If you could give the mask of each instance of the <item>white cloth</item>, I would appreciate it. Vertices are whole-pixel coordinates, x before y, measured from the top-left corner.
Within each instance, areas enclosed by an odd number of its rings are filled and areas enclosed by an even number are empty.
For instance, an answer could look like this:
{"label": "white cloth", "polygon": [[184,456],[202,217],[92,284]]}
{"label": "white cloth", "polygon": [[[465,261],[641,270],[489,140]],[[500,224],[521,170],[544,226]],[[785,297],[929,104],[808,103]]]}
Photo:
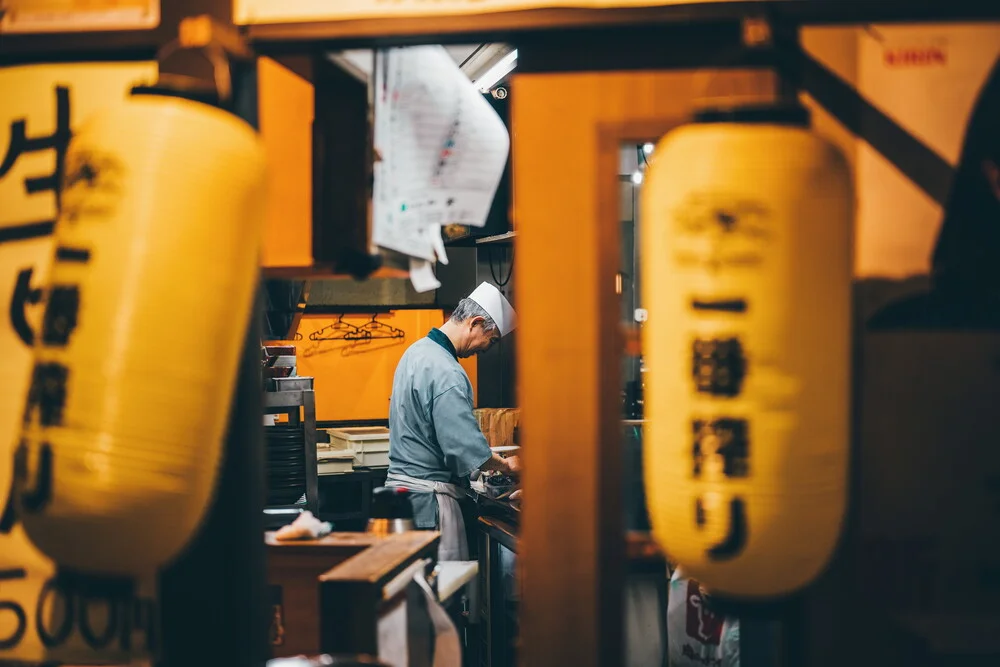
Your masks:
{"label": "white cloth", "polygon": [[434,630],[435,636],[433,662],[433,667],[461,667],[462,662],[460,642],[456,628],[448,614],[438,601],[422,572],[418,572],[414,578],[424,595],[427,608]]}
{"label": "white cloth", "polygon": [[469,561],[469,550],[463,516],[458,500],[464,497],[463,490],[454,484],[424,480],[396,473],[388,473],[386,486],[393,488],[403,487],[418,492],[434,494],[438,504],[439,528],[441,535],[438,553],[438,561]]}
{"label": "white cloth", "polygon": [[282,527],[277,531],[274,536],[276,540],[281,541],[296,540],[317,539],[329,534],[332,530],[332,524],[328,522],[322,522],[309,511],[304,511],[290,524]]}

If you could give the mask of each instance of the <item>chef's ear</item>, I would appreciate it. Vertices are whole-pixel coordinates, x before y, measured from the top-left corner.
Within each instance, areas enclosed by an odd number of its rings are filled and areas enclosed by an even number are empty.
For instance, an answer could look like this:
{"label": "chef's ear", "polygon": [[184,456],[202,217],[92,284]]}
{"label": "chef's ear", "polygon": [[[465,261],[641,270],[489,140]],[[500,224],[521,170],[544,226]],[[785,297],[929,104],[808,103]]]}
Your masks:
{"label": "chef's ear", "polygon": [[473,316],[470,321],[470,329],[479,326],[483,326],[484,322],[485,322],[485,318],[481,316]]}

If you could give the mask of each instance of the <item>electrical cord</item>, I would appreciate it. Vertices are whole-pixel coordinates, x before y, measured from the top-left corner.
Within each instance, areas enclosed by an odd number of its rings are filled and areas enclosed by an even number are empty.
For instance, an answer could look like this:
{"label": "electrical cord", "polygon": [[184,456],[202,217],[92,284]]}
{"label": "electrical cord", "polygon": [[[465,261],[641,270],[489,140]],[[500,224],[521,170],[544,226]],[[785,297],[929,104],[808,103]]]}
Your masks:
{"label": "electrical cord", "polygon": [[637,152],[639,159],[644,167],[644,169],[649,167],[649,164],[642,146],[637,146]]}
{"label": "electrical cord", "polygon": [[513,251],[511,255],[509,271],[506,278],[502,280],[497,276],[497,271],[501,270],[502,264],[495,271],[494,266],[493,252],[494,248],[490,246],[488,253],[488,259],[491,277],[498,288],[503,288],[510,282],[513,272]]}

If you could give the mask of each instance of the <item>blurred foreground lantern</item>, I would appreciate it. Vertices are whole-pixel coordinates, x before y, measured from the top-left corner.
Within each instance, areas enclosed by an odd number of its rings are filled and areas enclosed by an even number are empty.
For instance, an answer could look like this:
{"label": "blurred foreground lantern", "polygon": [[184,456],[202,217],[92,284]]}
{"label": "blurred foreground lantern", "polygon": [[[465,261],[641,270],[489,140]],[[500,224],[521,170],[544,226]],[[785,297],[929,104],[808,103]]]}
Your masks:
{"label": "blurred foreground lantern", "polygon": [[134,82],[156,76],[156,62],[130,63],[67,63],[0,68],[0,153],[0,293],[6,313],[0,323],[0,347],[4,355],[0,367],[0,559],[0,664],[67,663],[71,664],[124,663],[149,655],[155,638],[155,604],[151,593],[154,582],[61,575],[58,566],[32,544],[18,520],[10,496],[14,451],[20,439],[22,420],[33,369],[32,346],[42,334],[42,316],[54,246],[53,225],[57,212],[57,173],[64,160],[72,129],[79,128],[80,121],[106,105],[121,102]]}
{"label": "blurred foreground lantern", "polygon": [[643,292],[650,318],[643,330],[648,373],[649,437],[644,455],[648,504],[655,535],[670,557],[716,593],[749,599],[785,595],[809,583],[823,569],[837,543],[846,503],[849,424],[850,306],[853,194],[848,169],[839,150],[810,132],[808,113],[800,107],[749,107],[699,113],[695,122],[670,133],[659,142],[642,194]]}
{"label": "blurred foreground lantern", "polygon": [[236,371],[256,285],[263,205],[264,155],[253,129],[239,118],[215,106],[150,90],[90,117],[73,138],[67,155],[50,290],[38,342],[22,441],[15,458],[15,494],[21,519],[33,543],[62,567],[83,572],[119,575],[150,575],[176,555],[192,537],[212,497]]}

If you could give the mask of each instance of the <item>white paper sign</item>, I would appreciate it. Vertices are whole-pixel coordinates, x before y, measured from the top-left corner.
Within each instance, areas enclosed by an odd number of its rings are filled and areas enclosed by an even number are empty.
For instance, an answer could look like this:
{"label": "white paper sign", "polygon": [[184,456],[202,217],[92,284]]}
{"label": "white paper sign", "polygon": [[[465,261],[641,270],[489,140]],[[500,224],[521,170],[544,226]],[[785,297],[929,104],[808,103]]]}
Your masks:
{"label": "white paper sign", "polygon": [[375,166],[373,209],[373,241],[380,246],[432,262],[436,259],[435,246],[440,247],[439,227],[450,223],[483,227],[505,166],[509,149],[509,136],[501,119],[441,46],[427,46],[386,50],[377,55],[375,79],[376,90],[374,144],[380,159]]}

